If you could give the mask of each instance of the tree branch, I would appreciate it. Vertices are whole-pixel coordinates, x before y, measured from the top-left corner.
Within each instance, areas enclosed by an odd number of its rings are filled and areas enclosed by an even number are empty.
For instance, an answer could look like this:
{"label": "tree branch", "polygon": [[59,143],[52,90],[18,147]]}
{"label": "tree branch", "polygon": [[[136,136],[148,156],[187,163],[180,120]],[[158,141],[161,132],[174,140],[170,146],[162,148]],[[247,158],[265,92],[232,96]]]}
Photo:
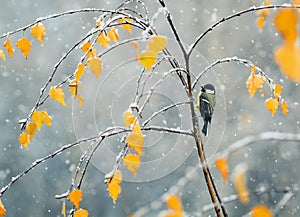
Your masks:
{"label": "tree branch", "polygon": [[195,48],[201,40],[205,36],[210,32],[216,28],[218,26],[227,21],[240,16],[248,13],[251,12],[262,10],[272,9],[289,8],[300,8],[300,5],[296,5],[294,6],[284,4],[286,5],[272,5],[256,7],[254,6],[248,9],[244,10],[238,12],[223,18],[218,21],[212,25],[207,29],[200,35],[198,37],[195,42],[191,44],[190,48],[187,53],[188,56],[190,56]]}

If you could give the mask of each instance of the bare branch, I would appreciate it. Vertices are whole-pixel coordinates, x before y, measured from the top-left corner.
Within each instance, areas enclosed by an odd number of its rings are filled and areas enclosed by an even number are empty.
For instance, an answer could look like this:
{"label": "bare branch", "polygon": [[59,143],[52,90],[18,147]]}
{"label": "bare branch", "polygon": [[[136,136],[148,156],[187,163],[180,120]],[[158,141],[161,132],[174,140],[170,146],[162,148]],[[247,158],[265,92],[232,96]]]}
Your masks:
{"label": "bare branch", "polygon": [[236,151],[248,146],[254,144],[264,141],[279,141],[284,142],[282,141],[289,142],[299,142],[297,145],[300,145],[300,138],[300,134],[285,133],[277,132],[264,132],[262,133],[257,135],[249,136],[237,141],[229,146],[222,152],[216,155],[216,160],[220,157],[224,157],[228,158],[230,155]]}
{"label": "bare branch", "polygon": [[248,9],[244,10],[238,12],[223,18],[218,21],[212,25],[207,29],[200,35],[198,37],[195,42],[191,44],[189,51],[187,53],[188,56],[190,56],[195,48],[201,40],[201,39],[218,26],[227,21],[240,16],[248,13],[251,12],[262,10],[272,9],[289,8],[300,8],[300,5],[296,5],[294,6],[285,4],[283,5],[272,5],[256,7],[254,6]]}
{"label": "bare branch", "polygon": [[65,145],[59,149],[48,155],[42,158],[35,161],[26,169],[22,172],[16,176],[12,178],[10,182],[0,190],[0,199],[3,195],[10,187],[12,185],[19,180],[29,172],[34,169],[34,168],[47,160],[56,156],[69,149],[77,146],[83,143],[89,142],[93,142],[97,140],[102,137],[108,137],[126,132],[129,130],[121,127],[110,127],[112,128],[107,128],[106,130],[101,132],[96,136],[81,139],[73,143],[72,143]]}
{"label": "bare branch", "polygon": [[172,104],[163,108],[158,111],[153,113],[146,121],[144,121],[142,125],[143,127],[147,125],[153,118],[162,113],[174,107],[176,107],[182,105],[189,104],[189,102],[178,102],[173,104]]}
{"label": "bare branch", "polygon": [[[219,64],[223,63],[227,63],[236,62],[241,63],[250,68],[254,65],[252,62],[246,59],[244,59],[236,57],[226,57],[228,58],[220,59],[219,59],[212,63],[208,66],[202,71],[198,75],[193,83],[192,88],[194,89],[197,84],[202,76],[208,71]],[[260,68],[256,66],[255,67],[257,72],[263,76],[267,81],[272,91],[272,94],[274,91],[274,83],[272,79]]]}

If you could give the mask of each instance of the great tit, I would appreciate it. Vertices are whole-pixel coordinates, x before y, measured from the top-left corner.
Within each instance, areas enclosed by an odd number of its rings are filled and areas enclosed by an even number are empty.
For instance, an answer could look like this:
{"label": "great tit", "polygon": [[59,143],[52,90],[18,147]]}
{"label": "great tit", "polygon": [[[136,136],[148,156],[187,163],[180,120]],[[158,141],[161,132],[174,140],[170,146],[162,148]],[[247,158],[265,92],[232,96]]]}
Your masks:
{"label": "great tit", "polygon": [[198,108],[202,117],[204,122],[202,130],[202,132],[206,137],[208,133],[208,123],[211,123],[212,116],[214,111],[214,109],[216,102],[215,88],[214,87],[212,84],[206,84],[203,86],[201,86],[201,90],[198,96],[197,108]]}

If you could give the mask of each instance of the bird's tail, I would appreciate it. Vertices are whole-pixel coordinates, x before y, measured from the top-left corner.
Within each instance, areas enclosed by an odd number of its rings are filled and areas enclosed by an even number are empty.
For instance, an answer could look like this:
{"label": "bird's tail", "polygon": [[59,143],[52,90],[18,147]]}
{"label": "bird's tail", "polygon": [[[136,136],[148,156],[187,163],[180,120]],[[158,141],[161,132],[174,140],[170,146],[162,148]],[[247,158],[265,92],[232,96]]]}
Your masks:
{"label": "bird's tail", "polygon": [[207,136],[208,130],[208,121],[206,120],[205,119],[204,124],[202,129],[202,133],[206,136]]}

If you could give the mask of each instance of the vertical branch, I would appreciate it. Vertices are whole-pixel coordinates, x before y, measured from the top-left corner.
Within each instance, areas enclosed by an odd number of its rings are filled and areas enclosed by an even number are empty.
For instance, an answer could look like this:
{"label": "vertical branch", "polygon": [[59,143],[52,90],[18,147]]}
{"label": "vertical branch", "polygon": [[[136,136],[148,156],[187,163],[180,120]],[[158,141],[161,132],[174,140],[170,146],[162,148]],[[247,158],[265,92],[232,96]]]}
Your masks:
{"label": "vertical branch", "polygon": [[[193,96],[193,86],[191,78],[191,75],[189,67],[189,56],[187,51],[184,46],[174,25],[171,17],[170,12],[167,12],[167,20],[171,28],[177,42],[180,47],[185,61],[187,74],[186,73],[187,79],[188,94],[189,100],[193,127],[193,131],[198,153],[200,160],[202,169],[204,176],[209,192],[213,205],[214,203],[215,212],[218,217],[221,217],[223,212],[223,216],[227,216],[226,209],[222,206],[222,213],[217,202],[221,202],[221,200],[218,193],[208,166],[206,160],[205,153],[201,137],[198,119],[195,110]],[[164,0],[159,0],[159,2],[163,8],[167,8],[166,7]]]}

